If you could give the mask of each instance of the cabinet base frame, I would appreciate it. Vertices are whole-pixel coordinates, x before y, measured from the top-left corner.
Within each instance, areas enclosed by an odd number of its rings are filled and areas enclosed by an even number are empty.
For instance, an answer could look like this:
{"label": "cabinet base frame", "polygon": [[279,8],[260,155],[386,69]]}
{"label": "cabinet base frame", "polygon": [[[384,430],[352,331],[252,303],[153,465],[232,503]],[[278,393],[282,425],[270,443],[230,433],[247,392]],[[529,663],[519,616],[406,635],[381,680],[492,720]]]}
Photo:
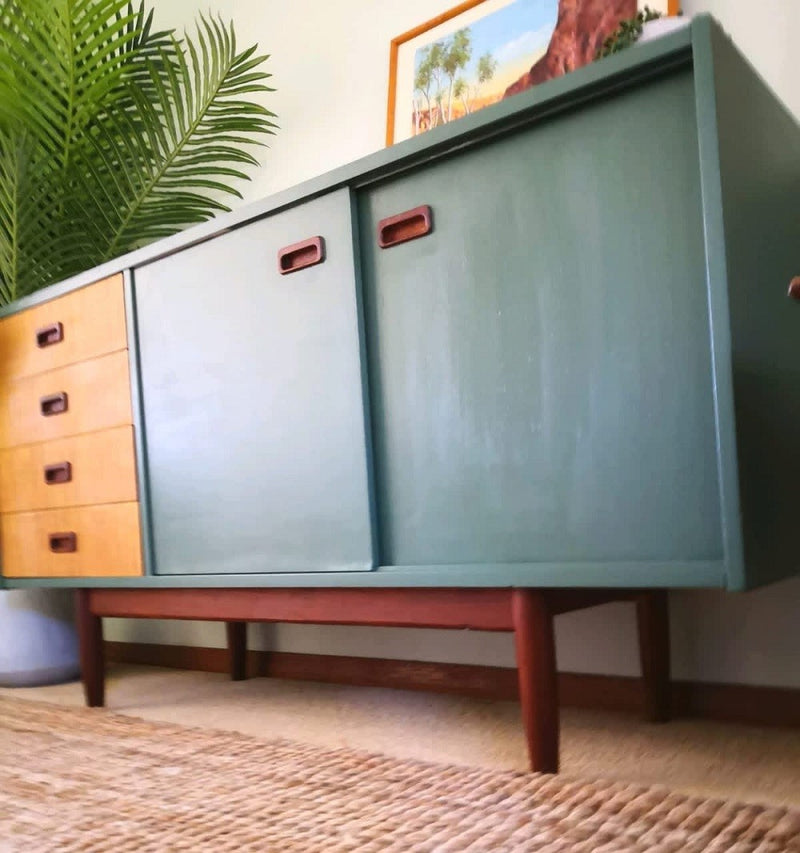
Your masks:
{"label": "cabinet base frame", "polygon": [[102,625],[103,617],[210,620],[226,622],[231,676],[235,681],[245,678],[246,622],[281,622],[508,631],[514,632],[521,707],[532,771],[557,773],[559,764],[559,721],[553,616],[613,601],[630,601],[636,604],[640,655],[646,694],[646,717],[652,721],[668,721],[670,714],[668,598],[665,590],[503,588],[499,589],[321,589],[81,589],[76,592],[82,678],[87,705],[95,707],[104,705],[105,670]]}

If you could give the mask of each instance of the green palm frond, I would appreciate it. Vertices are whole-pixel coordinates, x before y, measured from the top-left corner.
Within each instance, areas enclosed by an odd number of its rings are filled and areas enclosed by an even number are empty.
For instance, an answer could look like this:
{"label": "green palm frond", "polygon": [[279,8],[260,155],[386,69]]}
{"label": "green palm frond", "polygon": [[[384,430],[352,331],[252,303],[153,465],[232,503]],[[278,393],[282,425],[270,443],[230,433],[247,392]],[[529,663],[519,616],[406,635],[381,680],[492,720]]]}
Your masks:
{"label": "green palm frond", "polygon": [[37,289],[37,282],[49,282],[68,276],[76,268],[87,246],[70,235],[59,235],[59,217],[53,214],[59,208],[60,188],[60,168],[42,152],[42,148],[23,129],[10,133],[0,129],[0,305],[9,302]]}
{"label": "green palm frond", "polygon": [[73,150],[78,146],[98,111],[122,82],[131,59],[131,51],[125,48],[138,37],[131,25],[136,17],[126,0],[5,0],[11,25],[0,38],[0,95],[0,120],[13,119],[24,125],[57,160],[62,167],[67,168]]}
{"label": "green palm frond", "polygon": [[233,27],[213,18],[201,18],[195,40],[176,38],[172,32],[154,32],[152,12],[124,0],[0,0],[0,304],[228,209],[221,197],[240,194],[231,183],[248,177],[244,169],[258,164],[251,151],[265,134],[274,133],[273,113],[249,98],[271,90],[255,47],[238,52]]}
{"label": "green palm frond", "polygon": [[112,131],[95,137],[96,149],[102,156],[102,162],[116,167],[127,187],[124,204],[112,212],[116,225],[108,240],[103,259],[115,256],[120,246],[149,241],[175,232],[182,225],[204,221],[228,207],[219,200],[219,195],[229,194],[241,197],[228,180],[247,178],[240,165],[255,166],[258,162],[242,143],[253,144],[253,136],[272,132],[271,113],[264,107],[243,99],[243,95],[270,90],[263,82],[270,75],[256,70],[266,57],[255,56],[255,47],[237,53],[234,30],[219,21],[202,19],[195,42],[174,40],[171,51],[161,50],[161,65],[147,60],[156,96],[151,99],[134,89],[136,112],[150,132],[130,137],[130,113],[114,114]]}

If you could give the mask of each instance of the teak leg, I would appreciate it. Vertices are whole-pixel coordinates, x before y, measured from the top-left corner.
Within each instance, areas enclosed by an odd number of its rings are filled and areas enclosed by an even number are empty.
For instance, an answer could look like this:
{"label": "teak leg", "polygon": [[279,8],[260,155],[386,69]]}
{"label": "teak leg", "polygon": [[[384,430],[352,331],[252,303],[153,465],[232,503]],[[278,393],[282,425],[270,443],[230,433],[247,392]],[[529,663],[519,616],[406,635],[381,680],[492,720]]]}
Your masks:
{"label": "teak leg", "polygon": [[636,600],[640,655],[645,697],[645,718],[653,722],[664,722],[669,720],[671,715],[670,686],[670,647],[668,601],[668,594],[666,590],[654,590],[641,593]]}
{"label": "teak leg", "polygon": [[531,771],[557,773],[559,766],[559,716],[553,616],[548,607],[544,591],[530,589],[514,589],[512,595],[512,609],[522,717],[527,739]]}
{"label": "teak leg", "polygon": [[89,707],[100,707],[104,705],[104,687],[105,675],[102,619],[91,612],[90,606],[91,590],[79,589],[76,597],[80,663],[82,680],[86,702]]}
{"label": "teak leg", "polygon": [[246,645],[247,623],[242,621],[227,621],[226,626],[227,639],[229,654],[231,681],[246,680]]}

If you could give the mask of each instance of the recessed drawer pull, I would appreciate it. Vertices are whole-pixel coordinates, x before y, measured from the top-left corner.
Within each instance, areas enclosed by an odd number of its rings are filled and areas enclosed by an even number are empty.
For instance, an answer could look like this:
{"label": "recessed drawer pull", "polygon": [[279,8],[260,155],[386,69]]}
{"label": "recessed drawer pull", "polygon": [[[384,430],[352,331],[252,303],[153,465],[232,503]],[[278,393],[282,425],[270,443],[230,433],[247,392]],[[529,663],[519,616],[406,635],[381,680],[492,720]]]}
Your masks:
{"label": "recessed drawer pull", "polygon": [[280,249],[278,253],[278,270],[280,274],[288,274],[321,263],[325,260],[325,250],[324,239],[320,236],[316,236]]}
{"label": "recessed drawer pull", "polygon": [[68,410],[68,396],[66,392],[61,392],[54,394],[45,396],[40,399],[40,408],[42,416],[51,416],[63,413]]}
{"label": "recessed drawer pull", "polygon": [[64,341],[63,326],[61,322],[57,322],[41,328],[36,331],[36,342],[38,347],[43,348]]}
{"label": "recessed drawer pull", "polygon": [[71,463],[68,461],[58,463],[44,466],[44,480],[46,484],[51,485],[66,483],[72,481],[72,474]]}
{"label": "recessed drawer pull", "polygon": [[431,207],[426,204],[407,211],[381,220],[378,224],[378,243],[381,248],[388,248],[430,234],[433,228]]}
{"label": "recessed drawer pull", "polygon": [[75,532],[67,532],[49,533],[49,548],[52,553],[72,553],[77,551],[77,537]]}

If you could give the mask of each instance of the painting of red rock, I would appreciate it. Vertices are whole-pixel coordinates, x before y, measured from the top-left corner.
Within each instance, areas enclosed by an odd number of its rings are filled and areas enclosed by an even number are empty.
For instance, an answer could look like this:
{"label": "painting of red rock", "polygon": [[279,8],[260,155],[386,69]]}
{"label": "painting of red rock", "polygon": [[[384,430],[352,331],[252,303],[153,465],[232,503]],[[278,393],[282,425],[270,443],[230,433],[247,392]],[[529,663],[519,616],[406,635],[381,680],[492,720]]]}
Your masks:
{"label": "painting of red rock", "polygon": [[488,0],[475,6],[469,14],[461,14],[417,40],[413,57],[411,108],[409,135],[413,136],[457,119],[531,87],[576,69],[592,61],[603,42],[623,20],[635,16],[638,8],[637,0]]}

